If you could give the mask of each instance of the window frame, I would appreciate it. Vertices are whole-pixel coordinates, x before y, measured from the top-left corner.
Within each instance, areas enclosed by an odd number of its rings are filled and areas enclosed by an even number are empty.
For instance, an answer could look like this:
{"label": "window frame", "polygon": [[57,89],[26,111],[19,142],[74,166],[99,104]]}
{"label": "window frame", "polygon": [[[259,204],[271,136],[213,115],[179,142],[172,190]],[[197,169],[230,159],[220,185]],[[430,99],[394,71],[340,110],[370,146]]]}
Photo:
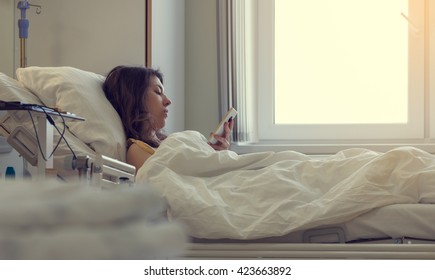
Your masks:
{"label": "window frame", "polygon": [[[258,109],[259,115],[258,136],[260,140],[289,139],[296,141],[302,141],[323,142],[328,140],[345,142],[351,140],[361,140],[378,141],[384,139],[395,142],[404,139],[419,139],[424,138],[424,117],[423,113],[424,105],[424,37],[424,22],[416,13],[424,13],[424,7],[417,5],[416,9],[410,11],[409,17],[415,20],[415,24],[423,28],[417,35],[410,28],[409,33],[410,41],[409,45],[410,49],[409,72],[409,91],[408,95],[409,119],[408,124],[354,124],[324,125],[274,125],[273,109],[274,101],[268,93],[274,82],[274,45],[273,27],[273,1],[259,1],[259,26],[267,26],[259,30],[259,58],[260,64],[258,70],[259,91],[258,96],[262,110]],[[421,4],[422,0],[412,0]],[[418,17],[420,21],[416,22]]]}
{"label": "window frame", "polygon": [[[357,147],[381,151],[385,151],[398,146],[409,145],[421,148],[430,152],[435,152],[435,121],[435,109],[435,100],[429,98],[432,92],[431,81],[435,81],[435,61],[434,57],[435,51],[428,47],[434,43],[435,33],[435,28],[424,31],[431,26],[435,26],[435,5],[430,5],[430,1],[424,0],[418,0],[425,5],[419,8],[424,10],[426,20],[421,23],[416,21],[412,23],[422,27],[420,31],[424,37],[424,57],[430,57],[430,61],[420,59],[412,66],[421,69],[420,74],[416,75],[418,81],[417,86],[413,85],[419,93],[419,100],[415,105],[422,114],[415,116],[411,116],[413,124],[408,127],[409,134],[404,138],[401,132],[392,132],[381,125],[377,125],[377,130],[385,134],[381,138],[366,137],[357,130],[354,125],[340,125],[342,132],[335,134],[343,137],[342,139],[323,137],[319,139],[309,139],[305,136],[280,139],[273,134],[268,137],[264,137],[260,127],[270,127],[273,117],[270,110],[265,110],[265,106],[269,101],[267,95],[259,98],[256,102],[257,106],[253,111],[257,111],[258,121],[256,127],[259,134],[250,141],[240,141],[237,137],[233,147],[237,152],[248,152],[268,150],[283,150],[290,149],[309,154],[325,154],[334,153],[343,149]],[[273,21],[273,18],[258,14],[271,8],[264,6],[270,1],[258,1],[257,16],[259,22],[258,29],[264,34],[265,30],[261,30],[263,25],[260,21]],[[264,46],[259,43],[273,39],[257,35],[258,45],[251,51],[259,54],[264,52]],[[265,83],[258,83],[254,95],[261,93],[270,92],[270,87]],[[257,61],[259,68],[264,69],[263,65],[268,63],[271,58],[258,56]],[[271,72],[266,72],[255,75],[260,76],[266,76],[271,80],[273,76]],[[306,130],[316,128],[313,126],[306,126]],[[352,133],[352,138],[347,137],[350,129]],[[410,13],[409,18],[414,19],[414,14]],[[226,105],[220,107],[223,112]],[[414,74],[418,71],[409,71]],[[263,114],[269,114],[268,118]],[[434,110],[429,111],[431,106]],[[235,135],[241,132],[236,131]],[[393,127],[398,125],[388,125]]]}

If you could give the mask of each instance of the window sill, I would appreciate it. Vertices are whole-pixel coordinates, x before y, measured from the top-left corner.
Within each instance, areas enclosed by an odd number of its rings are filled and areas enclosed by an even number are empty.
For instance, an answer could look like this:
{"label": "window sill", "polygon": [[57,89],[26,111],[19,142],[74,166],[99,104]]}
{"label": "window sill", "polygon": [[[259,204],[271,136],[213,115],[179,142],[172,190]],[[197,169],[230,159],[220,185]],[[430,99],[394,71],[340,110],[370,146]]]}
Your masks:
{"label": "window sill", "polygon": [[435,154],[435,142],[422,143],[414,142],[373,144],[366,143],[326,144],[304,144],[282,143],[265,142],[253,143],[244,143],[236,142],[231,144],[231,150],[232,150],[239,154],[270,151],[276,152],[290,150],[310,155],[325,155],[334,154],[345,149],[360,148],[381,152],[385,152],[392,149],[405,146],[411,146]]}

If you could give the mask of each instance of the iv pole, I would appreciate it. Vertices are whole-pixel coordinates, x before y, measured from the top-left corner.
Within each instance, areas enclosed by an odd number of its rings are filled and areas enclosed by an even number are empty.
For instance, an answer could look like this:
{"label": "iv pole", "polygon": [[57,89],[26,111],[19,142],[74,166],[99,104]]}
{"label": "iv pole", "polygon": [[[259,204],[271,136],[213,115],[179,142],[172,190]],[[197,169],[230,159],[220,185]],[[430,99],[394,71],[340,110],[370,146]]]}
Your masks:
{"label": "iv pole", "polygon": [[20,44],[20,67],[22,68],[26,67],[27,63],[26,50],[26,40],[28,37],[28,32],[29,22],[27,18],[26,17],[26,10],[31,6],[37,7],[36,8],[36,13],[39,14],[41,13],[41,6],[39,5],[33,5],[28,3],[28,1],[19,1],[17,7],[17,8],[21,10],[21,17],[18,21],[19,32]]}
{"label": "iv pole", "polygon": [[[27,0],[25,1],[18,1],[17,8],[21,10],[21,17],[18,21],[19,34],[20,42],[20,68],[24,68],[27,66],[26,47],[26,40],[28,37],[28,32],[29,22],[26,16],[26,10],[31,6],[36,7],[36,13],[39,14],[41,13],[41,5],[35,5],[29,4]],[[27,167],[27,162],[23,156],[23,176],[27,176],[29,175]],[[38,118],[38,127],[41,122],[46,126],[41,125],[40,130],[46,133],[47,135],[46,120],[40,121]],[[38,167],[38,171],[42,170],[44,167],[39,162]],[[47,143],[42,143],[46,147]],[[38,156],[39,158],[39,152]],[[45,177],[45,171],[44,174]]]}

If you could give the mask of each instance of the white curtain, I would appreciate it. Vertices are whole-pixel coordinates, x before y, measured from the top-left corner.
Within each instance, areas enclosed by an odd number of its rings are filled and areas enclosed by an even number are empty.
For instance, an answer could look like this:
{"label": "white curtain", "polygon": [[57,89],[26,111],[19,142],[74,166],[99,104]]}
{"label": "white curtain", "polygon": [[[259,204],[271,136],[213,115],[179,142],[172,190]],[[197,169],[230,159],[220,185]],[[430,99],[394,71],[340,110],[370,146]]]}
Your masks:
{"label": "white curtain", "polygon": [[255,44],[256,36],[254,35],[255,17],[256,1],[248,0],[239,0],[235,1],[231,0],[217,0],[218,22],[218,42],[219,46],[218,50],[219,58],[218,62],[219,72],[219,82],[220,106],[221,118],[229,107],[234,107],[239,113],[236,119],[233,137],[233,141],[238,142],[256,142],[257,138],[256,134],[256,112],[257,108],[255,100],[256,81],[255,76],[255,63],[256,57]]}

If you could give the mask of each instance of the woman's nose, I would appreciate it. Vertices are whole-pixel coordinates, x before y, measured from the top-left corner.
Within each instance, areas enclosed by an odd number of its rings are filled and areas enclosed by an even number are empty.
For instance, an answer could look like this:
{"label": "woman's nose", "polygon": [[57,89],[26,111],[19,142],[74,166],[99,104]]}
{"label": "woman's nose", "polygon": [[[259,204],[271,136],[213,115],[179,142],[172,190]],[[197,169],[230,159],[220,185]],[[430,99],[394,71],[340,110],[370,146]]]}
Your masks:
{"label": "woman's nose", "polygon": [[172,102],[171,101],[168,97],[165,96],[164,104],[165,106],[169,106]]}

